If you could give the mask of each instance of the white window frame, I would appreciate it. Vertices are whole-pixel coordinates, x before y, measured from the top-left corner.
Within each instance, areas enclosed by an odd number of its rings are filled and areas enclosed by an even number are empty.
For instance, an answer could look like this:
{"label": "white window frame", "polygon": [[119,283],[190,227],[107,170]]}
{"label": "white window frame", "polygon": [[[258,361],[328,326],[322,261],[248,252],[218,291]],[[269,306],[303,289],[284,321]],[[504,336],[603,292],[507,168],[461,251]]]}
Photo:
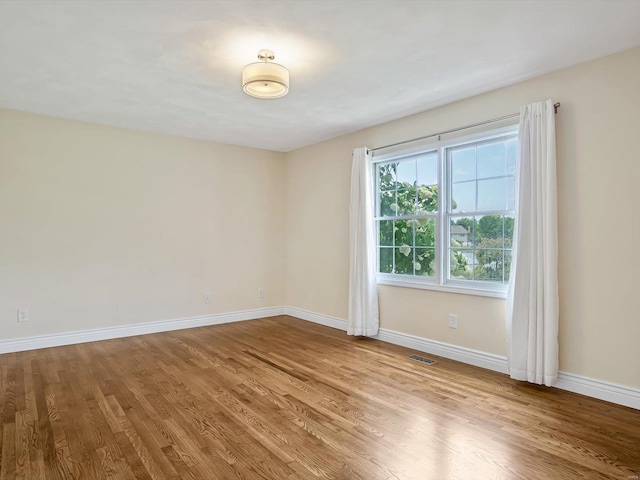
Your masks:
{"label": "white window frame", "polygon": [[[373,158],[372,174],[374,178],[376,202],[374,215],[379,214],[380,202],[378,179],[376,172],[377,164],[390,162],[394,160],[413,155],[433,152],[437,153],[438,175],[438,209],[435,213],[436,220],[435,235],[435,245],[436,259],[433,277],[419,277],[399,274],[377,273],[377,284],[386,285],[492,297],[501,298],[506,298],[507,285],[471,280],[447,279],[450,265],[448,242],[450,235],[449,215],[447,209],[449,194],[449,170],[447,166],[446,150],[468,144],[494,140],[519,134],[517,124],[444,140],[437,139],[429,143],[425,143],[387,153],[375,154]],[[379,233],[377,229],[376,253],[378,273],[380,248],[378,247]],[[393,218],[375,216],[376,229],[380,228],[378,220]],[[481,215],[488,215],[493,212],[482,212]],[[470,213],[466,217],[477,213]]]}

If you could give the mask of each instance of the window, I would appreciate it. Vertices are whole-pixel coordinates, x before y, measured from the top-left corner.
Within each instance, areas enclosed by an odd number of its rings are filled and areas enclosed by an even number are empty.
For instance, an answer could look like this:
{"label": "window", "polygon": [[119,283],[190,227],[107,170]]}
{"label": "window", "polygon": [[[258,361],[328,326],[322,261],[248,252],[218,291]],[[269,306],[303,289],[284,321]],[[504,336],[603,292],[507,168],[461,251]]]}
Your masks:
{"label": "window", "polygon": [[515,177],[517,142],[517,128],[512,127],[476,136],[442,142],[417,150],[375,157],[376,216],[379,283],[437,289],[487,295],[504,296],[510,272],[515,209]]}

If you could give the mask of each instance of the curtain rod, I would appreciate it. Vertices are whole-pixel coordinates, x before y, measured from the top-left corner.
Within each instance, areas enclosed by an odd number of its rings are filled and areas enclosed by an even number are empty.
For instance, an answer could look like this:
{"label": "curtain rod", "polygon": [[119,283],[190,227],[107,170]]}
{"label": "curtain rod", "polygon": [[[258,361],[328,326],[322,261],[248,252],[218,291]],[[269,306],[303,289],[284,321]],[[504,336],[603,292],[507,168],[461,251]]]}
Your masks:
{"label": "curtain rod", "polygon": [[[508,115],[484,121],[460,127],[412,139],[375,148],[368,150],[372,153],[378,150],[384,149],[401,145],[442,135],[451,133],[492,123],[498,122],[504,120],[517,117],[521,114],[516,113],[514,114]],[[554,111],[557,115],[558,108],[562,105],[559,102],[554,104]]]}

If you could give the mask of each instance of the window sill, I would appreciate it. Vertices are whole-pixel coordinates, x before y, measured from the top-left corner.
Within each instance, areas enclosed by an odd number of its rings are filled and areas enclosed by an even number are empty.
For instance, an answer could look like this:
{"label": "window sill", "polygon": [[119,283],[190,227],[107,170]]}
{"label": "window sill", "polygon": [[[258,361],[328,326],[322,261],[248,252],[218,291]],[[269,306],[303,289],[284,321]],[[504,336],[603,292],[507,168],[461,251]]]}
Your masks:
{"label": "window sill", "polygon": [[382,285],[411,288],[438,291],[447,293],[462,294],[488,297],[506,299],[507,294],[506,289],[489,289],[473,288],[457,285],[442,285],[406,279],[388,278],[377,276],[377,284]]}

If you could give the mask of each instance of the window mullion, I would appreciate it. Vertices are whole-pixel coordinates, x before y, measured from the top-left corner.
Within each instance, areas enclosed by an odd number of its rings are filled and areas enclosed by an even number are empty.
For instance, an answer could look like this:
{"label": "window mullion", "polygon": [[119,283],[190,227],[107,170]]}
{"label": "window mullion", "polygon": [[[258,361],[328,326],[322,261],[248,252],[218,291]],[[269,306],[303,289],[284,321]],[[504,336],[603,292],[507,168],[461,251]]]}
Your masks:
{"label": "window mullion", "polygon": [[448,182],[447,151],[444,147],[438,150],[439,185],[438,214],[438,234],[436,240],[438,260],[438,279],[440,285],[444,285],[447,266],[448,243],[444,238],[448,235],[446,227],[449,189],[447,186]]}

